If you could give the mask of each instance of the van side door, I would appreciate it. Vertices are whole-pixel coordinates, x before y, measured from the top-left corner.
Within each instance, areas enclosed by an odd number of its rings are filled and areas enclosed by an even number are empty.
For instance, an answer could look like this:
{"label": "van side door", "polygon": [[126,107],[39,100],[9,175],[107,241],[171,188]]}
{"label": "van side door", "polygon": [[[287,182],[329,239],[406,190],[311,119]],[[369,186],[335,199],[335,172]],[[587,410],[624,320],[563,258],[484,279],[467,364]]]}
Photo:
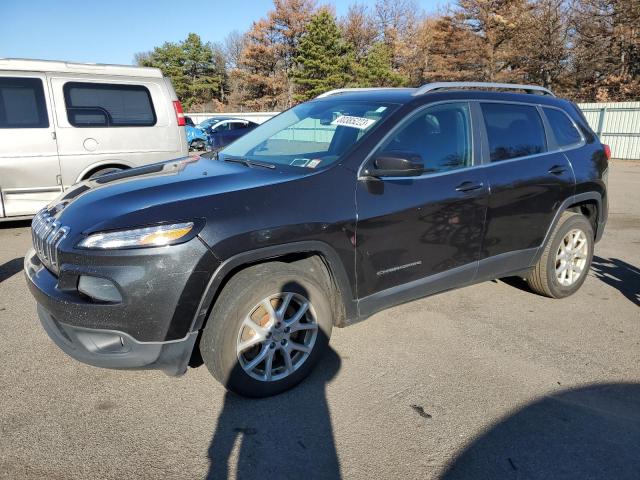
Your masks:
{"label": "van side door", "polygon": [[59,74],[51,77],[51,87],[57,108],[56,114],[61,173],[64,186],[68,186],[86,177],[89,172],[103,166],[116,166],[133,167],[179,157],[182,153],[184,129],[178,127],[172,104],[168,101],[163,79],[141,78],[119,78],[110,76],[80,77]]}
{"label": "van side door", "polygon": [[562,203],[574,194],[575,181],[572,168],[563,152],[555,146],[547,130],[541,108],[535,104],[489,101],[481,101],[480,107],[485,136],[484,158],[490,192],[485,231],[477,279],[490,278],[516,272],[529,266],[543,242],[555,215]]}
{"label": "van side door", "polygon": [[1,72],[0,77],[0,189],[1,193],[0,216],[10,217],[32,215],[58,195],[62,189],[58,181],[60,172],[55,129],[53,121],[52,106],[44,74],[21,72]]}

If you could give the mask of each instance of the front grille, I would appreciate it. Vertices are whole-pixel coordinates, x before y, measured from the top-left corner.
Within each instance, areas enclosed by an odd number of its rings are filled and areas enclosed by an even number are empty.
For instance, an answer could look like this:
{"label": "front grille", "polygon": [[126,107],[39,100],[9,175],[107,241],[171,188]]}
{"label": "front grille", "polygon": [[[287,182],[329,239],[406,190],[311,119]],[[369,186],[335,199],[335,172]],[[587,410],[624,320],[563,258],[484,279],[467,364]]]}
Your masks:
{"label": "front grille", "polygon": [[32,224],[32,237],[33,245],[39,258],[45,266],[53,272],[58,273],[59,269],[59,256],[58,247],[61,241],[65,238],[69,231],[67,227],[61,226],[50,213],[47,209],[42,209],[34,218]]}

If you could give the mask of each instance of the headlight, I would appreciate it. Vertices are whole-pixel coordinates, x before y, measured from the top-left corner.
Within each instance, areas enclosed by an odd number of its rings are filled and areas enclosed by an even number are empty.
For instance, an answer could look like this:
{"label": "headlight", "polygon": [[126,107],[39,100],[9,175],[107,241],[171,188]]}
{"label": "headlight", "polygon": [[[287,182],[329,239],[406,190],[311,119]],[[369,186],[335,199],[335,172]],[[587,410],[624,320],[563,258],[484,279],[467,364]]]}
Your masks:
{"label": "headlight", "polygon": [[191,221],[187,223],[183,223],[142,228],[120,231],[107,232],[92,234],[78,243],[78,248],[97,249],[120,249],[146,247],[162,246],[176,243],[188,235],[192,230],[194,225]]}

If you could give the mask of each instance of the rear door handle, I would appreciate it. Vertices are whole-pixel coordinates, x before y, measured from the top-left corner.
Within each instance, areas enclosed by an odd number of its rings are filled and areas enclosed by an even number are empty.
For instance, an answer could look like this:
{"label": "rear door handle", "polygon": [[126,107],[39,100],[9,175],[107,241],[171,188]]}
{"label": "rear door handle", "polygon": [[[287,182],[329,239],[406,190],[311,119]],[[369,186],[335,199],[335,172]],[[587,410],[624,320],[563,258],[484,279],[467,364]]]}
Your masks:
{"label": "rear door handle", "polygon": [[459,192],[468,192],[476,190],[483,188],[484,184],[482,182],[478,182],[466,181],[457,186],[455,190]]}
{"label": "rear door handle", "polygon": [[558,165],[553,165],[548,171],[549,174],[558,175],[559,175],[563,174],[566,170],[566,168],[562,166]]}

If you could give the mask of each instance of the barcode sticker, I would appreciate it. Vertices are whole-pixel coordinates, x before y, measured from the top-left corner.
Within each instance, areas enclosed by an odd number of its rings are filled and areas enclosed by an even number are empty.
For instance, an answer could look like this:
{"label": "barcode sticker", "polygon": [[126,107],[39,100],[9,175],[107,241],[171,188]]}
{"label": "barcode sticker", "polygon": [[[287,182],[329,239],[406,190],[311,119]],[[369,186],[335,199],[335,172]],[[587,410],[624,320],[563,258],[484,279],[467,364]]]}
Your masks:
{"label": "barcode sticker", "polygon": [[332,125],[344,126],[358,129],[363,130],[367,128],[373,124],[376,120],[361,117],[341,115],[331,122]]}

